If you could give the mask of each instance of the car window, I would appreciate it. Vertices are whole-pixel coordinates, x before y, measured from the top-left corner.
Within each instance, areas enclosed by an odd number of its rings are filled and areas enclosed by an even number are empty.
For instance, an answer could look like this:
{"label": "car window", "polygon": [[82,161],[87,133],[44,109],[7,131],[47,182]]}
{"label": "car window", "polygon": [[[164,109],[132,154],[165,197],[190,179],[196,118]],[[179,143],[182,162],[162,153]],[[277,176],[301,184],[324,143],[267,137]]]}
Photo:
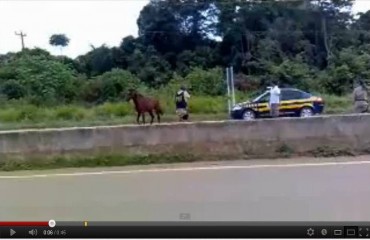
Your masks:
{"label": "car window", "polygon": [[304,99],[313,97],[312,96],[312,94],[304,92],[302,92],[302,98]]}
{"label": "car window", "polygon": [[303,94],[305,93],[297,90],[282,90],[281,100],[289,100],[302,99],[308,97]]}
{"label": "car window", "polygon": [[260,103],[264,102],[268,102],[270,97],[270,92],[268,91],[263,94],[254,99],[253,102],[260,102]]}

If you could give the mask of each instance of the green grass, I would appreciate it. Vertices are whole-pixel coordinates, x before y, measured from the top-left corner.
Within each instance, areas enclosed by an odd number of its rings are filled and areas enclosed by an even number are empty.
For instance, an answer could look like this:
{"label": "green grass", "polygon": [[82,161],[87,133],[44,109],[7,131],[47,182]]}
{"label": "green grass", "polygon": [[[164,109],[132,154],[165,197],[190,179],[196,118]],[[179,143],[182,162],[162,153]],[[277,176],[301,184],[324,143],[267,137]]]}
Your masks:
{"label": "green grass", "polygon": [[131,165],[139,165],[160,164],[171,163],[192,162],[200,159],[199,157],[190,155],[173,155],[175,154],[162,155],[158,154],[154,155],[148,154],[150,155],[107,155],[85,156],[61,156],[48,158],[44,157],[31,157],[26,160],[22,159],[12,158],[0,161],[0,171],[32,170],[43,170],[63,168],[94,167],[128,166]]}
{"label": "green grass", "polygon": [[[125,124],[136,124],[136,116],[126,116],[121,118],[118,117],[97,119],[91,119],[79,121],[75,120],[59,120],[35,122],[26,121],[18,122],[9,122],[0,124],[0,130],[26,129],[34,128],[32,129],[50,128],[73,127],[103,126],[109,126]],[[196,114],[191,116],[191,121],[223,120],[227,118],[227,115],[223,114]],[[163,117],[161,122],[174,122],[178,121],[178,116],[171,114],[173,115],[166,115]],[[146,120],[147,125],[150,119],[147,115]]]}
{"label": "green grass", "polygon": [[[83,126],[108,125],[127,124],[136,123],[136,115],[132,103],[123,102],[119,103],[107,103],[92,107],[88,107],[80,105],[74,105],[51,107],[39,107],[25,103],[19,102],[9,102],[2,104],[0,111],[0,130],[30,128],[60,127]],[[219,120],[228,118],[227,109],[227,97],[193,96],[190,103],[191,121],[210,120]],[[325,113],[328,114],[347,113],[351,112],[352,104],[350,96],[341,97],[329,95],[323,95],[326,104]],[[177,117],[174,112],[174,106],[173,99],[169,97],[160,97],[161,102],[165,112],[161,122],[166,122],[177,121]],[[237,102],[248,100],[248,95],[239,93],[237,95]],[[149,123],[149,115],[145,120]]]}
{"label": "green grass", "polygon": [[325,100],[325,108],[326,106],[325,113],[327,114],[331,114],[348,113],[352,112],[352,109],[353,105],[351,96],[345,96],[341,97],[332,95],[323,95],[323,99]]}
{"label": "green grass", "polygon": [[187,163],[201,161],[215,161],[222,160],[245,159],[243,160],[253,159],[270,158],[268,159],[299,157],[303,156],[316,157],[328,157],[351,156],[356,156],[365,154],[369,154],[369,149],[356,149],[327,146],[319,147],[310,151],[297,153],[288,145],[284,144],[277,148],[274,154],[264,152],[257,154],[245,154],[241,153],[237,154],[234,152],[230,154],[217,155],[206,153],[200,155],[192,154],[172,154],[174,153],[162,154],[132,155],[112,154],[97,154],[90,156],[83,155],[59,156],[55,156],[27,157],[27,159],[19,157],[7,157],[0,159],[0,171],[39,170],[46,170],[66,168],[79,168],[84,167],[88,168],[103,167],[113,167],[139,165],[161,164],[182,163]]}

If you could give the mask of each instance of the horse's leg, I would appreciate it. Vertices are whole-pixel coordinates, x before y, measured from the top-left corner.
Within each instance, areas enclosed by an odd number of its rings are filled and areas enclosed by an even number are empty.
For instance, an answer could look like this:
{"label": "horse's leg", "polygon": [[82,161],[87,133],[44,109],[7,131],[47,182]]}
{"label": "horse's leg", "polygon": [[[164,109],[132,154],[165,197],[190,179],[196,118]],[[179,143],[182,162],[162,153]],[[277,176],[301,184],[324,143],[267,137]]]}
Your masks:
{"label": "horse's leg", "polygon": [[143,112],[142,115],[142,119],[144,126],[145,124],[145,112]]}
{"label": "horse's leg", "polygon": [[140,117],[141,113],[139,111],[137,114],[137,124],[140,124]]}
{"label": "horse's leg", "polygon": [[161,119],[160,117],[160,113],[158,112],[156,112],[157,116],[158,123],[160,123]]}
{"label": "horse's leg", "polygon": [[154,120],[154,115],[152,111],[149,111],[150,117],[151,115],[151,120],[150,124],[152,125]]}

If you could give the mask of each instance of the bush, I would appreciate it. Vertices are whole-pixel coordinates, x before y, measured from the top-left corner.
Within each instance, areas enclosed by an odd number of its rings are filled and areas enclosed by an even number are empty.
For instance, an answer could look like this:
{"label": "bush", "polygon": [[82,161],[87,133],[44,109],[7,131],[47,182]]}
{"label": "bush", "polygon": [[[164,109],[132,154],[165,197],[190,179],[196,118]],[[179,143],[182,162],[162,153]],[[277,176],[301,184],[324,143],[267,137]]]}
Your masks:
{"label": "bush", "polygon": [[310,88],[312,76],[311,70],[309,66],[301,61],[299,58],[294,60],[285,60],[279,65],[274,65],[270,67],[271,79],[278,80],[282,86],[286,85],[287,86],[294,86],[303,90],[307,90]]}
{"label": "bush", "polygon": [[323,95],[323,97],[325,101],[325,112],[329,114],[336,113],[348,113],[352,111],[352,100],[351,96],[345,96],[341,97],[333,95]]}
{"label": "bush", "polygon": [[217,96],[222,95],[226,93],[226,82],[225,82],[222,69],[218,68],[211,69],[207,71],[198,68],[194,68],[185,78],[185,81],[189,83],[192,91],[197,94],[201,95],[203,94],[213,96]]}
{"label": "bush", "polygon": [[329,70],[327,79],[323,79],[323,85],[326,91],[329,93],[337,95],[343,95],[347,93],[349,93],[354,77],[353,73],[351,73],[350,68],[345,64],[338,67],[331,67]]}
{"label": "bush", "polygon": [[13,80],[7,80],[1,87],[1,92],[9,99],[18,99],[23,98],[26,94],[26,90],[24,86],[19,83],[19,81]]}
{"label": "bush", "polygon": [[100,76],[90,81],[86,86],[84,100],[89,102],[102,103],[108,101],[114,102],[127,95],[128,89],[133,88],[137,89],[140,85],[140,80],[134,75],[127,71],[118,69],[114,69],[113,71],[107,72]]}
{"label": "bush", "polygon": [[235,89],[239,91],[245,92],[250,91],[256,91],[261,87],[261,83],[260,79],[257,78],[252,76],[248,76],[243,74],[236,74],[234,78]]}
{"label": "bush", "polygon": [[6,85],[7,92],[13,96],[23,95],[23,91],[22,88],[24,88],[28,98],[33,99],[33,101],[42,104],[64,103],[72,101],[76,97],[75,90],[76,90],[74,72],[62,63],[56,60],[50,59],[42,55],[38,56],[36,55],[20,54],[20,56],[12,61],[6,64],[4,68],[7,69],[11,69],[14,73],[14,78],[19,84],[12,80],[10,84]]}
{"label": "bush", "polygon": [[226,113],[227,111],[227,99],[224,97],[193,97],[190,102],[189,105],[189,109],[192,114],[209,114]]}

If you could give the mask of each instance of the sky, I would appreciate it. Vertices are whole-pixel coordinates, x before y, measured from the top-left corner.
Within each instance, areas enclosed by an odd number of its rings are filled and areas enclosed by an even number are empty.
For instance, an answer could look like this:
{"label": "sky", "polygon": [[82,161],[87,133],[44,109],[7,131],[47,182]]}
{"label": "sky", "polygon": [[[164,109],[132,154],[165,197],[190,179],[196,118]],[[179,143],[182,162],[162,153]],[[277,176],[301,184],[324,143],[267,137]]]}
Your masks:
{"label": "sky", "polygon": [[[91,50],[91,44],[96,47],[105,44],[108,46],[118,46],[122,39],[126,36],[130,35],[137,36],[138,29],[136,22],[141,10],[150,0],[0,0],[0,54],[6,53],[10,51],[19,51],[21,48],[21,39],[14,33],[22,31],[27,35],[25,38],[25,44],[27,48],[40,47],[46,49],[54,54],[60,54],[60,49],[49,45],[49,39],[52,34],[63,33],[67,35],[70,39],[70,45],[63,50],[63,54],[71,57],[75,57],[88,51]],[[353,8],[354,12],[358,12],[370,10],[370,0],[356,0]]]}

